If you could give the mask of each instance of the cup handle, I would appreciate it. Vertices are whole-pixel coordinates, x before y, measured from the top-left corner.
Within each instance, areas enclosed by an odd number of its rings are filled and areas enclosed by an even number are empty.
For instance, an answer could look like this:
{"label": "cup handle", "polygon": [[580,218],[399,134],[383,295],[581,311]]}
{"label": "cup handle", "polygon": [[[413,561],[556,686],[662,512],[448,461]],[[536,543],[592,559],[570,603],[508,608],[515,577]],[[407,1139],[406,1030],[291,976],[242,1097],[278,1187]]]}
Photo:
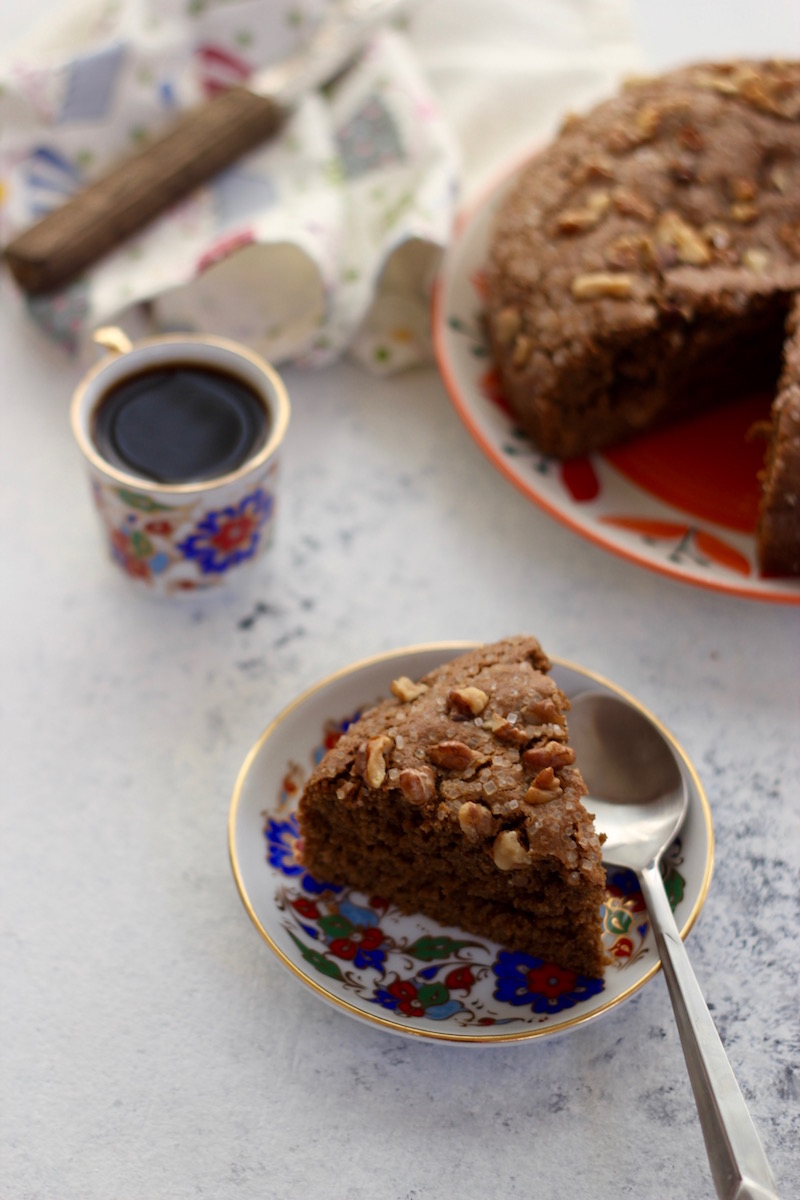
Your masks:
{"label": "cup handle", "polygon": [[124,354],[131,350],[133,344],[126,334],[119,328],[115,326],[103,326],[94,331],[91,339],[97,344],[116,354]]}

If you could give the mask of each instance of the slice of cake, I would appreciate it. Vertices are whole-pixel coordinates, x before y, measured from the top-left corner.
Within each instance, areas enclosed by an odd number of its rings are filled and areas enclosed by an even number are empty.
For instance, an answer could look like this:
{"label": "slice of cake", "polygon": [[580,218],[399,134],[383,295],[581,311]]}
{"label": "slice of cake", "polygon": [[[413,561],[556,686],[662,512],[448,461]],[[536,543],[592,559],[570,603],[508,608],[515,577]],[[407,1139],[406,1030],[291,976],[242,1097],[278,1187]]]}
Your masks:
{"label": "slice of cake", "polygon": [[547,673],[551,665],[535,638],[515,637],[465,653],[416,681],[401,676],[391,683],[392,695],[351,725],[310,776],[299,803],[300,853],[305,866],[316,878],[349,885],[391,901],[405,912],[418,912],[588,976],[601,976],[605,964],[600,915],[605,879],[598,836],[580,798],[587,792],[569,745],[565,715],[570,702]]}

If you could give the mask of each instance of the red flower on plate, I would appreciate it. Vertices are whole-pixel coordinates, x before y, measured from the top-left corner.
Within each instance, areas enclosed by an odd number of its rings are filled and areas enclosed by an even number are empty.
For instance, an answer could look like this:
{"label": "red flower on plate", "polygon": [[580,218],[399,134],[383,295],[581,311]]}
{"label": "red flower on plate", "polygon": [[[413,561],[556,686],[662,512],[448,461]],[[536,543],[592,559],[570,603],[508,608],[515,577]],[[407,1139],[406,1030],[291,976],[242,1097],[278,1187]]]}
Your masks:
{"label": "red flower on plate", "polygon": [[551,963],[542,963],[541,965],[531,968],[527,973],[527,980],[530,991],[544,996],[549,999],[559,997],[563,993],[572,989],[577,981],[577,976],[575,972],[566,970]]}
{"label": "red flower on plate", "polygon": [[389,994],[397,999],[397,1008],[407,1016],[420,1017],[424,1015],[424,1007],[419,999],[417,989],[414,984],[409,981],[397,980],[388,987]]}

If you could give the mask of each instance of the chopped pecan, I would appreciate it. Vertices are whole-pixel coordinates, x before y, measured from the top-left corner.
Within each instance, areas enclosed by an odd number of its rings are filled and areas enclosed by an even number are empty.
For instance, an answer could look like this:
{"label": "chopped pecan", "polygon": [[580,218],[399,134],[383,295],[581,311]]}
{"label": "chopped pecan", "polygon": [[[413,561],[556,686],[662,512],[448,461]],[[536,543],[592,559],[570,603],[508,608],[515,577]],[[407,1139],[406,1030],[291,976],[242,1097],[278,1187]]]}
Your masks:
{"label": "chopped pecan", "polygon": [[730,208],[730,215],[733,220],[743,224],[749,224],[757,218],[758,214],[758,209],[756,205],[750,202],[741,201],[733,204]]}
{"label": "chopped pecan", "polygon": [[612,199],[614,206],[621,214],[638,218],[649,222],[654,218],[655,212],[651,204],[630,189],[619,187],[612,194]]}
{"label": "chopped pecan", "polygon": [[488,702],[488,695],[479,688],[472,686],[467,686],[460,688],[453,688],[448,695],[448,707],[460,716],[476,716],[483,712]]}
{"label": "chopped pecan", "polygon": [[617,238],[606,248],[605,257],[609,265],[627,271],[650,267],[655,263],[656,253],[654,244],[651,238],[645,234],[637,233],[635,234],[624,234]]}
{"label": "chopped pecan", "polygon": [[701,232],[692,226],[673,210],[669,210],[662,215],[656,229],[656,238],[661,245],[673,248],[681,262],[692,265],[707,265],[711,260],[711,252]]}
{"label": "chopped pecan", "polygon": [[699,72],[695,77],[695,82],[699,87],[718,92],[725,95],[738,95],[740,90],[737,81],[725,75],[711,75],[705,72]]}
{"label": "chopped pecan", "polygon": [[557,232],[561,234],[575,234],[584,232],[598,224],[601,215],[586,209],[565,210],[557,219],[555,225]]}
{"label": "chopped pecan", "polygon": [[416,699],[421,695],[428,691],[428,685],[412,681],[408,676],[401,676],[392,681],[390,687],[393,694],[399,699],[404,702],[410,702]]}
{"label": "chopped pecan", "polygon": [[524,797],[525,803],[537,805],[550,802],[562,794],[562,787],[551,765],[544,768],[539,772],[526,792]]}
{"label": "chopped pecan", "polygon": [[564,716],[552,698],[545,696],[526,705],[525,714],[540,724],[563,724]]}
{"label": "chopped pecan", "polygon": [[429,748],[428,755],[431,761],[438,767],[449,770],[462,771],[473,765],[481,759],[481,755],[463,742],[455,740],[447,740],[439,743]]}
{"label": "chopped pecan", "polygon": [[537,772],[547,767],[557,769],[575,762],[575,752],[570,746],[551,740],[542,745],[531,747],[522,754],[522,763],[529,769]]}
{"label": "chopped pecan", "polygon": [[743,264],[751,270],[757,273],[763,273],[767,268],[771,260],[771,255],[767,250],[757,247],[752,247],[743,252],[742,259]]}
{"label": "chopped pecan", "polygon": [[742,64],[724,71],[720,65],[714,75],[703,71],[696,76],[697,85],[731,96],[738,96],[759,110],[788,119],[794,119],[800,111],[800,104],[791,80],[781,69],[781,64],[775,62],[767,73],[761,73],[748,64]]}
{"label": "chopped pecan", "polygon": [[504,830],[497,835],[494,841],[492,851],[492,858],[498,869],[505,871],[523,868],[530,865],[530,858],[528,852],[522,844],[515,830]]}
{"label": "chopped pecan", "polygon": [[797,89],[791,78],[781,72],[779,64],[773,64],[773,69],[767,74],[761,74],[750,67],[742,65],[737,76],[738,89],[743,98],[754,107],[768,113],[791,120],[800,115],[800,98],[797,94]]}
{"label": "chopped pecan", "polygon": [[630,297],[633,292],[634,277],[627,273],[593,272],[578,276],[572,281],[571,290],[574,297],[580,300],[588,300],[600,298],[615,298],[622,299]]}
{"label": "chopped pecan", "polygon": [[510,745],[523,746],[531,739],[532,731],[523,724],[512,723],[506,719],[501,718],[492,731],[499,742]]}
{"label": "chopped pecan", "polygon": [[582,232],[597,225],[608,210],[610,205],[610,197],[607,191],[595,191],[588,198],[583,208],[566,211],[558,216],[556,223],[557,232],[570,234]]}
{"label": "chopped pecan", "polygon": [[415,805],[421,805],[433,797],[435,790],[435,775],[432,769],[426,765],[418,768],[406,768],[400,772],[397,781],[398,786],[404,797],[411,803]]}
{"label": "chopped pecan", "polygon": [[393,746],[393,739],[385,733],[369,739],[366,743],[365,750],[365,762],[363,776],[365,781],[370,788],[376,789],[380,787],[384,781],[386,774],[386,763],[385,756]]}
{"label": "chopped pecan", "polygon": [[579,186],[591,179],[612,179],[614,175],[614,163],[607,155],[595,154],[583,159],[574,169],[571,176],[573,183]]}
{"label": "chopped pecan", "polygon": [[478,802],[468,801],[460,805],[458,812],[458,820],[461,828],[471,840],[478,840],[492,835],[496,826],[496,822],[488,808]]}

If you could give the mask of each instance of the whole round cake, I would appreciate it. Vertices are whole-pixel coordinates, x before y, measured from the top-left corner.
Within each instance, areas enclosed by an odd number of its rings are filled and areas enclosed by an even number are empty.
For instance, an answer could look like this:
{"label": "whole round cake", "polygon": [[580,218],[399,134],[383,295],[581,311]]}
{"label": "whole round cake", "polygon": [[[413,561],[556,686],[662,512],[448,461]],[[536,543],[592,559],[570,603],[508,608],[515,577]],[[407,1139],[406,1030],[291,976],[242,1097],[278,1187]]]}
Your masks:
{"label": "whole round cake", "polygon": [[758,539],[761,570],[770,574],[800,574],[800,228],[800,62],[737,62],[691,66],[654,79],[631,81],[620,94],[581,117],[568,117],[557,137],[522,172],[499,207],[492,232],[488,268],[487,326],[505,395],[522,426],[545,453],[566,459],[610,446],[660,422],[752,390],[771,388],[776,392],[765,460]]}

